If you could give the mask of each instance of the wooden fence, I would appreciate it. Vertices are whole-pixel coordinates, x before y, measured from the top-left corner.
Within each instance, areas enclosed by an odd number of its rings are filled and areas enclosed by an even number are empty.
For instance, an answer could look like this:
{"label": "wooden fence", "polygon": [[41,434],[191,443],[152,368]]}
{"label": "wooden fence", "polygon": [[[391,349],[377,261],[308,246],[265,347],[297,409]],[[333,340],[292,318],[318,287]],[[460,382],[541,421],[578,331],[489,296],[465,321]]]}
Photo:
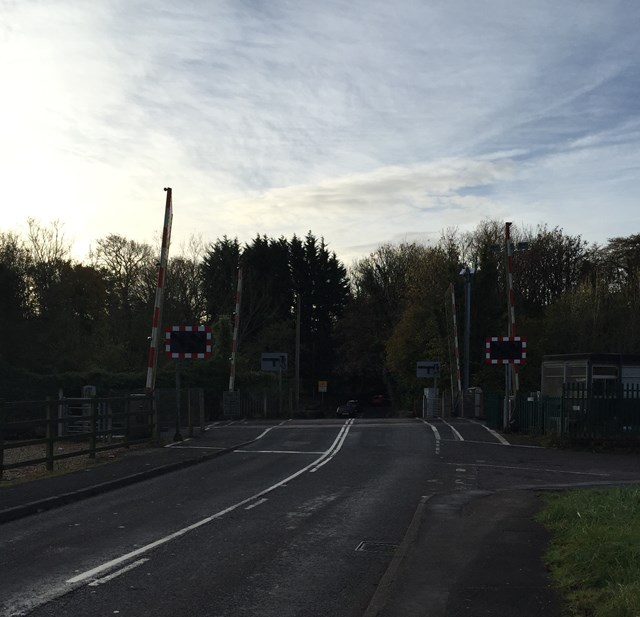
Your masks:
{"label": "wooden fence", "polygon": [[[92,397],[88,399],[49,399],[42,401],[0,402],[0,479],[4,470],[45,463],[47,470],[53,470],[55,460],[84,455],[95,458],[97,452],[148,441],[157,435],[153,398],[143,395],[129,395],[120,397]],[[9,462],[8,450],[41,446],[39,456]],[[79,442],[84,447],[70,452],[57,453],[56,444],[70,441]]]}

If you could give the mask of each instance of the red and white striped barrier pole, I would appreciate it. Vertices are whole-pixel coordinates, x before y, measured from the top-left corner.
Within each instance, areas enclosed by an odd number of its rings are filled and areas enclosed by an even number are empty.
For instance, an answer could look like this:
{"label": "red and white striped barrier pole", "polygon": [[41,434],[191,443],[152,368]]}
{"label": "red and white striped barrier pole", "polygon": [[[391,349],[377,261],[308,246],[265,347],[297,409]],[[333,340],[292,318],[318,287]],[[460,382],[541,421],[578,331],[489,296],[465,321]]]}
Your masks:
{"label": "red and white striped barrier pole", "polygon": [[154,308],[147,374],[146,385],[146,390],[147,394],[151,394],[154,390],[158,353],[158,348],[160,344],[160,329],[161,323],[164,292],[164,287],[167,264],[173,214],[172,207],[172,188],[164,188],[167,194],[166,201],[162,241]]}
{"label": "red and white striped barrier pole", "polygon": [[236,300],[235,307],[234,326],[232,344],[232,351],[230,365],[229,392],[234,392],[235,382],[236,363],[238,340],[238,336],[240,316],[242,285],[242,268],[238,267],[238,274]]}

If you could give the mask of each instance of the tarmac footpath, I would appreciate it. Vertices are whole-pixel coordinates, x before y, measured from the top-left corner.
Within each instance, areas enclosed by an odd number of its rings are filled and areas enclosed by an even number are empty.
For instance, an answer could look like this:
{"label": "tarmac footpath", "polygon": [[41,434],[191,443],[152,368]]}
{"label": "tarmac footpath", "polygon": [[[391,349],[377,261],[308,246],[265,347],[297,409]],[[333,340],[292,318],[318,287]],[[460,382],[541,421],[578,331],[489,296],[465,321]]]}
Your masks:
{"label": "tarmac footpath", "polygon": [[496,492],[470,491],[438,494],[424,497],[398,551],[363,617],[562,617],[562,603],[543,562],[543,555],[551,537],[543,526],[534,520],[542,504],[537,492],[526,490],[505,490]]}
{"label": "tarmac footpath", "polygon": [[163,447],[147,448],[141,451],[131,451],[118,460],[102,463],[80,470],[24,482],[10,486],[0,487],[0,524],[35,514],[120,488],[213,459],[253,443],[263,428],[258,428],[255,433],[236,443],[221,444],[217,441],[215,447],[208,446],[207,433],[194,438]]}

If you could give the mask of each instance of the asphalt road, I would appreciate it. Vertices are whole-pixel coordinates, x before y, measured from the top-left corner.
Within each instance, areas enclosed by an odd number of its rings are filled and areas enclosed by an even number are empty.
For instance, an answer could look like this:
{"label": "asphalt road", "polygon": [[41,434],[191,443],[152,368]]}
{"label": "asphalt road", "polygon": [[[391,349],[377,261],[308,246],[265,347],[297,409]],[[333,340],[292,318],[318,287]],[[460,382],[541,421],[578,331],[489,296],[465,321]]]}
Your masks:
{"label": "asphalt road", "polygon": [[432,431],[417,421],[359,420],[235,425],[213,429],[197,447],[215,448],[235,431],[238,442],[261,436],[252,446],[195,467],[1,526],[2,570],[11,574],[0,582],[1,614],[66,615],[328,615],[361,615],[411,519],[428,481],[434,455]]}
{"label": "asphalt road", "polygon": [[363,616],[423,497],[438,494],[440,513],[478,493],[505,488],[559,486],[639,480],[632,457],[602,457],[591,454],[505,446],[503,439],[478,424],[463,420],[449,422],[377,418],[366,419],[234,424],[214,427],[196,442],[184,442],[180,448],[218,449],[231,440],[238,443],[257,438],[250,446],[193,467],[0,526],[0,615],[69,616],[102,615],[241,616]]}

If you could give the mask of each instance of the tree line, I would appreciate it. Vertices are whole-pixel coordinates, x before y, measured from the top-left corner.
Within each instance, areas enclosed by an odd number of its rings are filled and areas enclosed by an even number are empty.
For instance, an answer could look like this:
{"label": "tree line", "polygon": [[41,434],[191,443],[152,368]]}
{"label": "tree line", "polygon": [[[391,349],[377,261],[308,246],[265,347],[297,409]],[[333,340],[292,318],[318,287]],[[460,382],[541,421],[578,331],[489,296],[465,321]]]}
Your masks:
{"label": "tree line", "polygon": [[[464,332],[464,282],[459,270],[466,265],[475,269],[471,287],[470,384],[493,390],[502,388],[503,373],[484,363],[484,338],[508,333],[504,222],[485,220],[469,233],[445,229],[437,243],[428,246],[415,243],[385,244],[346,268],[322,239],[310,232],[303,238],[270,238],[260,234],[247,244],[226,236],[209,243],[194,239],[178,254],[171,252],[166,279],[163,324],[210,324],[214,332],[214,356],[191,368],[199,384],[225,389],[228,374],[239,267],[243,275],[236,383],[241,390],[265,386],[259,373],[261,352],[285,352],[293,361],[300,340],[300,373],[303,398],[315,397],[318,380],[329,380],[331,391],[347,396],[386,391],[399,404],[408,405],[426,384],[416,377],[416,361],[428,359],[441,361],[443,388],[455,377],[451,285],[454,289],[460,349]],[[84,263],[73,259],[60,222],[44,225],[30,218],[26,235],[0,231],[0,322],[2,326],[0,397],[26,396],[28,388],[16,392],[17,374],[59,376],[72,374],[101,376],[116,382],[114,375],[129,375],[128,385],[144,384],[157,276],[159,248],[112,233],[98,240]],[[544,354],[585,352],[640,353],[640,234],[610,239],[601,247],[546,225],[530,228],[513,226],[510,231],[514,245],[513,274],[517,333],[527,337],[529,362],[520,372],[522,388],[536,391],[540,386],[540,363]],[[172,364],[161,355],[161,367],[169,375]]]}

